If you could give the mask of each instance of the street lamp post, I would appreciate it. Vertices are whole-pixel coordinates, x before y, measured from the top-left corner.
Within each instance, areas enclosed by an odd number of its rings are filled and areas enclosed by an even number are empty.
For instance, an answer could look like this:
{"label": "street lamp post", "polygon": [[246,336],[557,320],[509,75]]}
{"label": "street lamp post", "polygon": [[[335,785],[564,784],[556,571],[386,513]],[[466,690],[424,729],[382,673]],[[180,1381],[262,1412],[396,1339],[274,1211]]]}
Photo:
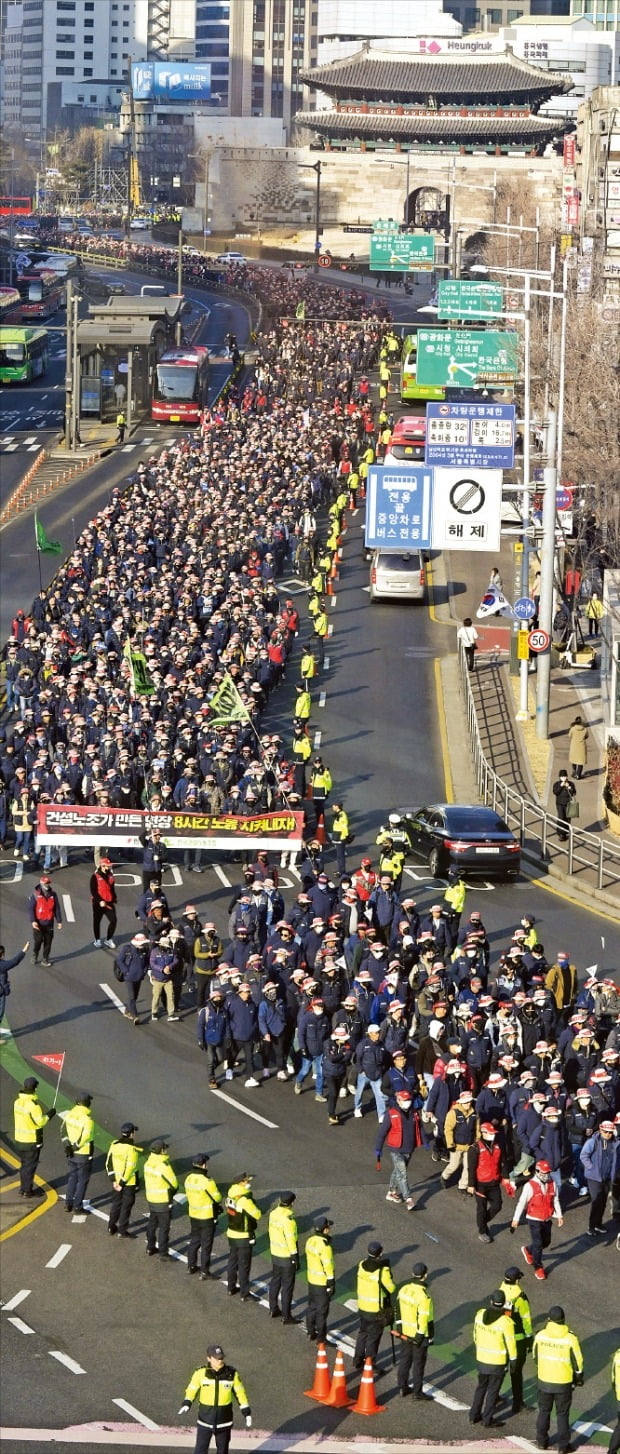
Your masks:
{"label": "street lamp post", "polygon": [[320,200],[321,174],[322,162],[319,158],[316,163],[297,163],[298,167],[302,169],[309,169],[314,171],[316,175],[315,212],[314,268],[318,269],[318,258],[320,250],[320,236],[321,232],[320,223]]}

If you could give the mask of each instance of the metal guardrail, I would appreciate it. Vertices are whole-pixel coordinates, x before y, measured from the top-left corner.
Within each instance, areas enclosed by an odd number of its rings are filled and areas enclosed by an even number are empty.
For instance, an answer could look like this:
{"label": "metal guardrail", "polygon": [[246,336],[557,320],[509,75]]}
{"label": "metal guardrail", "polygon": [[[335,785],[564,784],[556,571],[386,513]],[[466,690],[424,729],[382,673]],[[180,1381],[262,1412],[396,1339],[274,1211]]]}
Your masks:
{"label": "metal guardrail", "polygon": [[[477,788],[482,801],[500,814],[519,838],[524,854],[547,866],[556,865],[564,872],[580,881],[584,890],[595,888],[606,893],[620,886],[620,844],[573,826],[573,820],[565,824],[532,800],[521,795],[501,779],[487,759],[480,734],[475,703],[464,651],[459,647],[459,667],[460,683],[465,705],[469,739]],[[557,838],[560,830],[568,833],[568,841]]]}

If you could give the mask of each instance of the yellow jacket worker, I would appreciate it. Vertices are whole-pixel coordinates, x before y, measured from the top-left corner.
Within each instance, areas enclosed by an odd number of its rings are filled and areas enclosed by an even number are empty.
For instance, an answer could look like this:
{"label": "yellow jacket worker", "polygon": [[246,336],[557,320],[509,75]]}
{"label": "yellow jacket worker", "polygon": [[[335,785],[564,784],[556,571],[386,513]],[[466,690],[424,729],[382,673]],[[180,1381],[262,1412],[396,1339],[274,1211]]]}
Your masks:
{"label": "yellow jacket worker", "polygon": [[92,1094],[85,1092],[76,1099],[75,1105],[63,1116],[62,1138],[68,1160],[68,1174],[66,1196],[66,1212],[84,1213],[83,1203],[92,1169],[94,1138],[94,1122],[90,1109],[92,1101]]}
{"label": "yellow jacket worker", "polygon": [[393,1310],[392,1297],[396,1289],[388,1259],[384,1257],[382,1243],[373,1240],[368,1244],[367,1255],[357,1266],[357,1296],[360,1324],[354,1354],[354,1367],[361,1371],[366,1358],[371,1358],[375,1364],[383,1331],[393,1321]]}
{"label": "yellow jacket worker", "polygon": [[110,1235],[117,1234],[124,1238],[132,1238],[136,1234],[129,1232],[129,1218],[135,1201],[138,1184],[139,1157],[143,1149],[134,1144],[134,1134],[139,1128],[132,1123],[126,1122],[121,1126],[120,1137],[111,1143],[106,1158],[106,1171],[112,1182],[113,1193],[110,1205],[108,1230]]}
{"label": "yellow jacket worker", "polygon": [[208,1169],[209,1156],[205,1153],[198,1153],[193,1159],[192,1168],[185,1179],[184,1188],[188,1203],[187,1208],[190,1219],[191,1234],[188,1249],[188,1275],[194,1275],[198,1270],[198,1254],[200,1251],[200,1272],[201,1280],[208,1280],[210,1276],[210,1263],[216,1224],[216,1216],[222,1209],[222,1193],[213,1178],[209,1176]]}
{"label": "yellow jacket worker", "polygon": [[171,1206],[174,1194],[178,1189],[178,1180],[171,1164],[168,1154],[168,1143],[159,1139],[153,1142],[151,1151],[144,1165],[144,1184],[145,1194],[149,1207],[149,1217],[147,1227],[147,1252],[149,1256],[154,1256],[158,1253],[161,1260],[167,1261],[169,1256],[169,1239],[171,1220]]}
{"label": "yellow jacket worker", "polygon": [[324,1342],[326,1337],[327,1321],[330,1303],[335,1290],[335,1268],[333,1248],[331,1242],[331,1230],[334,1224],[329,1218],[322,1216],[315,1222],[313,1234],[308,1238],[305,1249],[308,1292],[308,1304],[306,1318],[306,1330],[308,1338],[312,1341]]}
{"label": "yellow jacket worker", "polygon": [[216,1454],[227,1454],[233,1425],[233,1400],[238,1403],[248,1429],[252,1426],[251,1411],[247,1395],[239,1373],[233,1366],[225,1363],[223,1348],[218,1343],[207,1347],[206,1364],[196,1369],[187,1387],[179,1414],[188,1413],[197,1395],[199,1400],[195,1454],[208,1454],[211,1438],[215,1435]]}
{"label": "yellow jacket worker", "polygon": [[485,1427],[494,1427],[497,1422],[493,1416],[505,1372],[518,1359],[513,1320],[506,1310],[505,1293],[497,1288],[488,1298],[486,1306],[478,1311],[475,1316],[473,1334],[478,1376],[478,1381],[469,1416],[471,1424],[482,1422]]}
{"label": "yellow jacket worker", "polygon": [[43,1188],[34,1188],[34,1177],[40,1156],[43,1142],[43,1129],[56,1114],[55,1108],[45,1111],[38,1099],[36,1093],[39,1082],[35,1077],[27,1077],[14,1103],[14,1136],[15,1146],[20,1162],[20,1195],[29,1198],[44,1195]]}
{"label": "yellow jacket worker", "polygon": [[608,1447],[608,1454],[617,1454],[620,1447],[620,1348],[618,1348],[614,1354],[612,1359],[611,1374],[612,1388],[615,1395],[617,1406],[617,1422]]}
{"label": "yellow jacket worker", "polygon": [[558,1430],[558,1454],[565,1454],[570,1446],[570,1410],[573,1386],[583,1383],[583,1356],[577,1336],[567,1327],[563,1308],[557,1304],[550,1308],[545,1326],[535,1335],[533,1346],[533,1354],[536,1362],[538,1385],[538,1414],[536,1432],[536,1443],[541,1448],[546,1448],[552,1411],[555,1402]]}
{"label": "yellow jacket worker", "polygon": [[268,1227],[269,1244],[272,1261],[272,1270],[269,1289],[269,1309],[271,1318],[281,1318],[284,1325],[298,1324],[299,1319],[292,1315],[292,1300],[296,1273],[299,1267],[298,1230],[293,1208],[297,1195],[290,1190],[280,1196],[278,1204],[270,1211]]}
{"label": "yellow jacket worker", "polygon": [[434,1337],[434,1304],[427,1287],[428,1267],[422,1262],[413,1265],[411,1280],[400,1289],[397,1296],[398,1310],[397,1327],[402,1338],[398,1370],[398,1385],[401,1397],[409,1395],[409,1377],[412,1372],[412,1394],[415,1401],[427,1401],[432,1397],[423,1392],[423,1380],[428,1348]]}
{"label": "yellow jacket worker", "polygon": [[242,1302],[248,1301],[251,1295],[249,1282],[253,1248],[256,1228],[262,1214],[260,1209],[251,1197],[251,1185],[254,1175],[244,1171],[230,1187],[225,1202],[227,1217],[227,1235],[229,1243],[227,1278],[229,1296],[234,1296],[239,1290]]}

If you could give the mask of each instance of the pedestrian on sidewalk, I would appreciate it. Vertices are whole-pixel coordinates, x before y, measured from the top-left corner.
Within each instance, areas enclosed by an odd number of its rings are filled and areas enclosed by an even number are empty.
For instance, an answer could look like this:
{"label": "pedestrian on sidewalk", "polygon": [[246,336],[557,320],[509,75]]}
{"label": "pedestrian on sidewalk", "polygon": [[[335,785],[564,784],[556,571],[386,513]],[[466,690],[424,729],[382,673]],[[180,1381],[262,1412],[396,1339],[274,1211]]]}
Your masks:
{"label": "pedestrian on sidewalk", "polygon": [[462,625],[457,632],[457,640],[462,643],[466,658],[469,672],[473,671],[474,665],[474,658],[477,648],[478,634],[476,629],[473,625],[472,620],[468,615],[464,620]]}
{"label": "pedestrian on sidewalk", "polygon": [[490,572],[489,583],[490,588],[494,587],[501,592],[503,592],[503,581],[499,570],[495,565]]}
{"label": "pedestrian on sidewalk", "polygon": [[584,769],[587,764],[587,744],[589,736],[588,728],[584,723],[581,715],[577,715],[571,724],[569,730],[569,758],[573,777],[578,780],[582,778]]}
{"label": "pedestrian on sidewalk", "polygon": [[[552,790],[556,803],[556,815],[562,825],[567,824],[572,815],[569,810],[576,797],[576,787],[569,777],[567,770],[563,769],[560,773],[558,779],[554,782]],[[566,841],[569,835],[567,828],[561,827],[558,831],[559,840]]]}
{"label": "pedestrian on sidewalk", "polygon": [[585,610],[585,614],[588,621],[588,636],[598,637],[600,629],[600,622],[604,613],[603,604],[598,595],[597,591],[593,590],[590,597],[587,602]]}
{"label": "pedestrian on sidewalk", "polygon": [[122,444],[124,440],[127,421],[124,410],[121,408],[117,414],[116,419],[117,434],[116,439],[116,443]]}

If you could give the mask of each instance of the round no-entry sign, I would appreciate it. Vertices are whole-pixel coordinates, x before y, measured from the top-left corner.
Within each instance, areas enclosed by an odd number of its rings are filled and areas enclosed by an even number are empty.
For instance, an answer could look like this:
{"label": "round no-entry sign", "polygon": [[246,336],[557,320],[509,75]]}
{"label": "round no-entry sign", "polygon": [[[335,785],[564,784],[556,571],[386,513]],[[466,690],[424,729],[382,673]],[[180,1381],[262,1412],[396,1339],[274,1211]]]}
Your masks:
{"label": "round no-entry sign", "polygon": [[556,498],[556,509],[561,512],[571,510],[573,503],[573,491],[567,487],[561,487],[557,489]]}
{"label": "round no-entry sign", "polygon": [[535,629],[528,634],[528,643],[530,650],[536,653],[541,653],[548,649],[551,639],[550,635],[545,631],[541,629]]}

